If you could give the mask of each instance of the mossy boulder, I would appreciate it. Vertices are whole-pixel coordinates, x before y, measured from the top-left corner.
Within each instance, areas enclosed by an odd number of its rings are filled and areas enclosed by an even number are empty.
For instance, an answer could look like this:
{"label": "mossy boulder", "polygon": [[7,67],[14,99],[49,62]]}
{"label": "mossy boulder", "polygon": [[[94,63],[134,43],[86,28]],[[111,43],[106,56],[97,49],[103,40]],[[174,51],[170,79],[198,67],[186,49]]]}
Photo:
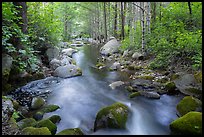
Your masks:
{"label": "mossy boulder", "polygon": [[133,86],[127,86],[125,87],[127,91],[128,90],[130,92],[137,92],[137,89],[132,87]]}
{"label": "mossy boulder", "polygon": [[154,79],[154,76],[148,75],[144,75],[140,76],[136,76],[135,78],[139,79],[152,80]]}
{"label": "mossy boulder", "polygon": [[102,108],[97,114],[94,125],[94,131],[95,131],[102,128],[115,128],[122,129],[126,128],[126,123],[128,115],[128,107],[125,105],[121,103],[117,102],[109,106]]}
{"label": "mossy boulder", "polygon": [[56,134],[57,135],[84,135],[84,134],[81,130],[80,128],[74,128],[70,129],[65,129]]}
{"label": "mossy boulder", "polygon": [[22,120],[18,122],[17,122],[19,129],[23,129],[27,127],[31,127],[35,126],[36,122],[37,123],[35,119],[31,118],[26,118]]}
{"label": "mossy boulder", "polygon": [[12,100],[13,105],[14,109],[18,110],[18,109],[20,106],[19,102],[16,100]]}
{"label": "mossy boulder", "polygon": [[170,126],[171,134],[176,135],[202,135],[202,113],[200,112],[196,112],[192,111],[190,112],[189,112],[183,116],[177,119],[172,122],[171,122]]}
{"label": "mossy boulder", "polygon": [[133,98],[137,96],[140,96],[141,95],[140,92],[135,92],[131,94],[130,93],[129,98]]}
{"label": "mossy boulder", "polygon": [[45,106],[44,106],[38,111],[33,115],[33,118],[37,120],[41,120],[43,117],[44,113],[47,113],[52,112],[60,108],[58,105],[54,105],[53,104]]}
{"label": "mossy boulder", "polygon": [[39,111],[37,112],[33,115],[33,118],[36,120],[41,120],[43,118],[44,112],[40,111]]}
{"label": "mossy boulder", "polygon": [[198,88],[194,87],[190,87],[190,86],[185,89],[185,90],[190,93],[191,93],[196,96],[202,95],[202,90]]}
{"label": "mossy boulder", "polygon": [[52,122],[48,119],[45,119],[41,120],[34,126],[38,128],[41,127],[47,127],[53,136],[55,134],[57,130],[57,126]]}
{"label": "mossy boulder", "polygon": [[179,78],[180,75],[176,73],[173,73],[170,77],[171,82],[172,81]]}
{"label": "mossy boulder", "polygon": [[167,82],[165,85],[165,90],[167,90],[169,94],[174,94],[176,90],[176,86],[174,82]]}
{"label": "mossy boulder", "polygon": [[202,83],[202,71],[199,71],[195,73],[194,76],[196,80],[198,83]]}
{"label": "mossy boulder", "polygon": [[44,106],[41,110],[42,112],[47,113],[55,111],[60,108],[58,105],[54,105],[52,104],[50,105]]}
{"label": "mossy boulder", "polygon": [[38,109],[44,105],[45,104],[45,100],[43,98],[39,97],[35,97],[32,99],[31,108],[32,109]]}
{"label": "mossy boulder", "polygon": [[51,133],[47,127],[36,128],[34,127],[26,127],[28,128],[24,128],[22,131],[22,134],[25,135],[51,135]]}
{"label": "mossy boulder", "polygon": [[185,96],[178,104],[176,107],[178,112],[180,113],[178,114],[182,116],[191,111],[197,111],[201,110],[202,106],[202,102],[198,99],[191,96]]}
{"label": "mossy boulder", "polygon": [[52,116],[48,118],[48,119],[54,123],[54,124],[58,123],[61,119],[62,118],[58,115],[52,115]]}

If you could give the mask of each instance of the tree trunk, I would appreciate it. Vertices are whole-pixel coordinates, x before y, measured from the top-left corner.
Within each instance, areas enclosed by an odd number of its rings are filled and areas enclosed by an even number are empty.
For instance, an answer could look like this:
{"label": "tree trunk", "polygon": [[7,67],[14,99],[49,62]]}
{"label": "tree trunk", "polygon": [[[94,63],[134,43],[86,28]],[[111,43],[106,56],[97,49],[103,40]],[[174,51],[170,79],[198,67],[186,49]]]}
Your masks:
{"label": "tree trunk", "polygon": [[117,38],[117,2],[115,2],[115,11],[114,24],[114,37]]}
{"label": "tree trunk", "polygon": [[121,38],[119,39],[123,40],[124,38],[124,9],[123,2],[121,2]]}
{"label": "tree trunk", "polygon": [[143,10],[141,10],[142,14],[142,16],[140,17],[142,17],[141,21],[142,25],[142,52],[144,52],[145,40],[145,23],[144,19],[145,21],[144,8],[144,1],[142,5],[142,2],[140,2],[140,8],[141,6]]}
{"label": "tree trunk", "polygon": [[107,29],[106,16],[106,3],[104,1],[104,25],[105,37],[105,41],[107,41]]}
{"label": "tree trunk", "polygon": [[26,2],[13,2],[13,4],[17,6],[16,8],[19,12],[18,11],[18,16],[21,17],[18,24],[19,25],[21,29],[24,34],[27,34],[28,21],[27,16],[27,6]]}
{"label": "tree trunk", "polygon": [[[25,34],[27,34],[27,27],[28,23],[27,16],[27,7],[26,2],[13,2],[13,3],[16,7],[17,12],[18,10],[18,14],[17,16],[21,18],[19,19],[17,24],[21,29],[21,31]],[[13,39],[13,43],[16,45],[17,49],[22,49],[25,47],[22,45],[21,38],[20,40],[19,36],[14,36]]]}

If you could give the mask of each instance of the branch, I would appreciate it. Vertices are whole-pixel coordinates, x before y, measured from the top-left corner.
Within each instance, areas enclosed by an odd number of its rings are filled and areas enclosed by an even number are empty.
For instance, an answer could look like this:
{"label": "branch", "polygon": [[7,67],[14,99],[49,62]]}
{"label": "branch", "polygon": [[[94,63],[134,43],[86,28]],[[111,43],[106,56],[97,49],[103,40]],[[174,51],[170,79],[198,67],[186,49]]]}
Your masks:
{"label": "branch", "polygon": [[146,12],[145,9],[144,9],[141,7],[137,5],[133,2],[132,3],[133,5],[140,8],[143,12]]}

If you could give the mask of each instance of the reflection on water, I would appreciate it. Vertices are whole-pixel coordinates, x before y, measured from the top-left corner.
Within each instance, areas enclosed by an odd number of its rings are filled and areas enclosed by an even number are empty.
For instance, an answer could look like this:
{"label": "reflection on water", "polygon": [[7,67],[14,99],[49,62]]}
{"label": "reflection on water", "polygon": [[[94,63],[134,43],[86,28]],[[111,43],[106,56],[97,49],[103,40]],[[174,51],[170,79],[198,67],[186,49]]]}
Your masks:
{"label": "reflection on water", "polygon": [[[46,113],[43,118],[46,118],[54,114],[60,115],[61,119],[57,126],[57,132],[69,128],[75,128],[80,127],[85,134],[109,134],[129,134],[136,135],[140,134],[143,135],[169,134],[169,125],[171,121],[177,118],[176,113],[176,105],[182,97],[176,96],[161,95],[161,97],[159,100],[149,99],[142,97],[138,97],[131,99],[128,98],[128,92],[123,88],[117,88],[113,90],[108,86],[110,83],[119,80],[127,80],[123,74],[121,78],[121,75],[117,72],[102,71],[94,69],[90,66],[96,64],[97,58],[99,53],[96,51],[95,47],[87,46],[83,47],[79,47],[83,49],[77,53],[75,53],[74,58],[79,66],[82,68],[82,76],[65,79],[61,79],[59,83],[53,86],[49,87],[52,92],[48,98],[48,104],[58,104],[61,108],[56,111],[50,113]],[[127,124],[127,129],[123,130],[109,129],[104,129],[93,132],[94,121],[97,113],[101,108],[112,104],[118,101],[125,104],[129,107],[130,111]]]}

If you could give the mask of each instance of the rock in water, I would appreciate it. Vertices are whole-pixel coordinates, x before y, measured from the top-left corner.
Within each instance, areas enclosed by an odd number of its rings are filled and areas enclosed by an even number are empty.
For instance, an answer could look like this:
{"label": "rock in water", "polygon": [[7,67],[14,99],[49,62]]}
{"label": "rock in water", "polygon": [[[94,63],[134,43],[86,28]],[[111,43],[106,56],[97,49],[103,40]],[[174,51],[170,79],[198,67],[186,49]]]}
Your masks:
{"label": "rock in water", "polygon": [[170,124],[171,134],[176,135],[202,135],[202,113],[200,112],[196,112],[192,111],[190,112],[189,112],[183,116],[175,120]]}
{"label": "rock in water", "polygon": [[35,97],[32,99],[31,108],[34,109],[38,109],[45,104],[45,100],[43,98],[39,97]]}
{"label": "rock in water", "polygon": [[70,64],[71,65],[59,66],[59,67],[55,69],[54,73],[54,77],[55,76],[63,78],[67,78],[75,76],[79,76],[82,75],[82,71],[81,70],[78,66]]}
{"label": "rock in water", "polygon": [[109,41],[102,47],[101,46],[100,53],[103,55],[107,55],[107,56],[111,54],[116,53],[119,51],[120,43],[115,39],[113,39]]}
{"label": "rock in water", "polygon": [[119,86],[123,85],[125,83],[122,81],[118,81],[111,83],[109,86],[113,89],[114,89]]}
{"label": "rock in water", "polygon": [[128,115],[128,107],[125,105],[121,103],[117,102],[109,106],[102,108],[97,114],[94,125],[94,131],[95,131],[102,128],[115,128],[122,129],[126,128],[126,123]]}
{"label": "rock in water", "polygon": [[72,56],[76,51],[77,53],[77,51],[71,48],[67,48],[69,49],[63,49],[62,52],[63,55],[68,55],[66,56],[72,57]]}
{"label": "rock in water", "polygon": [[84,135],[84,134],[81,130],[80,128],[74,128],[70,129],[65,129],[56,134],[57,135]]}

